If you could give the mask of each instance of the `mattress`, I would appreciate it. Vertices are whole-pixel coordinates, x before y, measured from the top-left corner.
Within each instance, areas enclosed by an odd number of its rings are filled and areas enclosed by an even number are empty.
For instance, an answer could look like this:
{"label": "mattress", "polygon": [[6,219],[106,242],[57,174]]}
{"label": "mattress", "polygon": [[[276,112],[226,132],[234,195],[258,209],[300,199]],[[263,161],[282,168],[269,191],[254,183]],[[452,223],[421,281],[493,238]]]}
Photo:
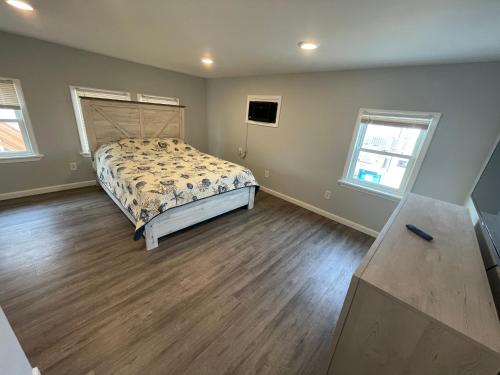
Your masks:
{"label": "mattress", "polygon": [[102,145],[95,153],[94,157],[98,179],[109,190],[136,221],[136,238],[140,237],[145,225],[155,217],[169,209],[244,187],[259,186],[250,170],[237,164],[203,153],[178,138],[128,138]]}

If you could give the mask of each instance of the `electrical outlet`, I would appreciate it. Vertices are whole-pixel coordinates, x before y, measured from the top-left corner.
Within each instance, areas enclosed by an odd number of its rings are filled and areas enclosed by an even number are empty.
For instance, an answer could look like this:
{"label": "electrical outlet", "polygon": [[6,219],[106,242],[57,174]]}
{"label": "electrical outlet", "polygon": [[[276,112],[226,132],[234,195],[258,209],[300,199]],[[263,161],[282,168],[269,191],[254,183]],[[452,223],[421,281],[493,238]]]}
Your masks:
{"label": "electrical outlet", "polygon": [[76,162],[70,162],[70,170],[74,171],[78,169],[77,164]]}
{"label": "electrical outlet", "polygon": [[270,174],[269,170],[266,169],[264,172],[264,177],[267,178],[268,178]]}
{"label": "electrical outlet", "polygon": [[328,190],[327,189],[324,193],[324,198],[328,200],[332,198],[331,197],[332,192]]}

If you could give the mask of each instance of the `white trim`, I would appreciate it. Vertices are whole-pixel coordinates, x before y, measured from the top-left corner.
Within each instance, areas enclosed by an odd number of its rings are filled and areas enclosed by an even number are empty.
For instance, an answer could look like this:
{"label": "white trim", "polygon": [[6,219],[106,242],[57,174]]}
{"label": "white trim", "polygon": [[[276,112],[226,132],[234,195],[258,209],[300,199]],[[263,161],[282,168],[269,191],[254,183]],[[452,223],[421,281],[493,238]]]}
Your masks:
{"label": "white trim", "polygon": [[26,130],[30,149],[32,155],[36,155],[40,154],[37,143],[35,137],[26,102],[25,101],[24,94],[22,88],[21,83],[19,79],[13,79],[16,89],[18,96],[18,98],[22,113],[23,117],[24,126]]}
{"label": "white trim", "polygon": [[41,374],[40,370],[36,367],[34,368],[32,368],[32,375],[41,375]]}
{"label": "white trim", "polygon": [[369,187],[364,186],[357,184],[341,179],[337,181],[340,185],[344,187],[353,189],[357,191],[364,192],[371,194],[375,196],[391,200],[397,202],[398,202],[402,199],[403,195],[394,194],[387,192],[379,190],[372,189]]}
{"label": "white trim", "polygon": [[[387,196],[395,198],[400,198],[406,193],[412,189],[417,177],[438,123],[439,123],[442,113],[430,112],[401,111],[372,109],[366,108],[361,108],[358,113],[356,124],[350,145],[342,177],[339,181],[343,186],[354,187],[361,191],[366,191],[370,193],[380,193],[381,196]],[[350,175],[355,165],[353,158],[354,154],[359,152],[361,148],[360,142],[364,139],[364,134],[360,134],[360,130],[363,117],[371,114],[377,116],[412,116],[424,119],[428,119],[429,123],[425,134],[421,133],[423,140],[417,141],[416,149],[413,155],[397,156],[409,159],[407,169],[409,174],[407,178],[403,178],[400,189],[396,190],[389,187],[353,180]]]}
{"label": "white trim", "polygon": [[15,154],[7,156],[0,156],[0,163],[7,163],[22,162],[37,161],[41,159],[45,155],[41,154],[28,154],[22,153],[24,154]]}
{"label": "white trim", "polygon": [[3,193],[0,194],[0,201],[5,200],[23,197],[36,195],[54,192],[74,189],[91,186],[94,186],[98,183],[94,180],[90,180],[88,181],[84,181],[78,182],[59,185],[49,186],[31,189],[26,190]]}
{"label": "white trim", "polygon": [[349,148],[346,161],[343,172],[342,176],[342,180],[346,180],[346,178],[349,173],[350,166],[352,162],[352,158],[356,144],[358,139],[359,129],[361,124],[361,120],[364,112],[364,109],[360,109],[358,113],[358,114],[355,127]]}
{"label": "white trim", "polygon": [[418,154],[409,179],[405,188],[404,193],[411,191],[418,175],[420,171],[421,166],[424,160],[433,137],[437,126],[439,122],[441,117],[441,113],[426,112],[426,115],[432,116],[432,120],[429,125],[424,141]]}
{"label": "white trim", "polygon": [[81,153],[89,153],[89,148],[87,139],[85,131],[85,126],[83,120],[83,116],[81,111],[81,107],[79,103],[77,92],[78,86],[70,86],[70,94],[74,111],[77,128],[81,145]]}
{"label": "white trim", "polygon": [[[258,125],[262,126],[271,127],[279,127],[279,121],[281,105],[281,101],[282,97],[278,95],[247,95],[247,103],[245,121],[248,124]],[[267,123],[250,120],[248,119],[249,111],[249,106],[251,101],[261,101],[274,102],[278,104],[277,109],[276,119],[274,123]]]}
{"label": "white trim", "polygon": [[359,150],[361,152],[371,153],[383,156],[396,157],[398,158],[410,160],[412,157],[412,155],[401,154],[384,151],[374,150],[366,148],[361,147]]}
{"label": "white trim", "polygon": [[378,232],[373,229],[369,228],[357,223],[322,209],[305,202],[301,201],[297,199],[271,189],[264,186],[260,186],[260,189],[265,192],[275,196],[296,205],[301,207],[339,223],[347,226],[373,237],[378,237]]}

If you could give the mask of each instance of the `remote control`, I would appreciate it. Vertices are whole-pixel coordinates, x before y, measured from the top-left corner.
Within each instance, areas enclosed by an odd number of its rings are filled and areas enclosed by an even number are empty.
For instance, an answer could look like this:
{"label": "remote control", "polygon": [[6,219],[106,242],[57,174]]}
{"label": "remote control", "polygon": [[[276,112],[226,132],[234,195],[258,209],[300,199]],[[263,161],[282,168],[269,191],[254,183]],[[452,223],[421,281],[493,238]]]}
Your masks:
{"label": "remote control", "polygon": [[406,224],[407,229],[408,229],[416,234],[420,237],[427,241],[432,241],[433,239],[433,237],[422,230],[411,224]]}

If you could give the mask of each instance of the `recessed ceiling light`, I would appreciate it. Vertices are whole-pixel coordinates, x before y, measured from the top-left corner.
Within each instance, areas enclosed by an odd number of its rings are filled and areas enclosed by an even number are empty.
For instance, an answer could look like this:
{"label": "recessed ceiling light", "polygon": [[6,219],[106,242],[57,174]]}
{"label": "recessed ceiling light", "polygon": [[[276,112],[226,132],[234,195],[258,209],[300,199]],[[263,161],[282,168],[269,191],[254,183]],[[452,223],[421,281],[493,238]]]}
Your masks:
{"label": "recessed ceiling light", "polygon": [[210,65],[213,64],[214,61],[210,58],[206,57],[201,59],[202,63],[206,65]]}
{"label": "recessed ceiling light", "polygon": [[308,42],[302,41],[298,43],[298,45],[301,49],[308,50],[313,50],[318,48],[318,44],[317,44],[310,42]]}
{"label": "recessed ceiling light", "polygon": [[6,2],[10,5],[17,8],[23,10],[32,11],[35,9],[28,3],[23,1],[17,0],[7,0]]}

